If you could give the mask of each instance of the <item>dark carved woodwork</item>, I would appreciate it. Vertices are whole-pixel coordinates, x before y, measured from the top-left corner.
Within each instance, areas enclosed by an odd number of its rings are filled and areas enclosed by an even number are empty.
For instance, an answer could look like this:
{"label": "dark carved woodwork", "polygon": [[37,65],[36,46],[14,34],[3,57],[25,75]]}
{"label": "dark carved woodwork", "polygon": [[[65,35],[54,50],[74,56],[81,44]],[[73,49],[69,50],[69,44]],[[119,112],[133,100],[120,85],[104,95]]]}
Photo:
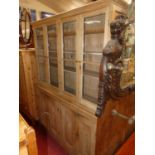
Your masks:
{"label": "dark carved woodwork", "polygon": [[133,90],[134,86],[133,85],[129,85],[129,86],[123,89],[122,89],[120,85],[121,77],[123,69],[123,58],[121,57],[123,52],[126,47],[125,32],[129,24],[128,18],[122,15],[120,15],[116,17],[115,21],[110,24],[111,35],[111,39],[107,44],[103,50],[103,56],[100,64],[99,75],[99,86],[98,99],[98,103],[96,112],[96,116],[101,116],[102,112],[103,110],[104,112],[105,105],[108,99],[117,99],[127,93],[131,91],[129,90]]}

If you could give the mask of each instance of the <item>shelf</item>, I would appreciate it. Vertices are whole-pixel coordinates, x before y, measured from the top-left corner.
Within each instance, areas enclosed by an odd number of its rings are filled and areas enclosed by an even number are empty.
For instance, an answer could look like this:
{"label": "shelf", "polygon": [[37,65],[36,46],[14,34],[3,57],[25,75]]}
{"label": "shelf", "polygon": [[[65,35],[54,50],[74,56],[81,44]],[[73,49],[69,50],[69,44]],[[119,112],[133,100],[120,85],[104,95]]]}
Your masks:
{"label": "shelf", "polygon": [[41,58],[45,59],[49,58],[46,56],[37,54],[37,56],[36,54],[37,58]]}
{"label": "shelf", "polygon": [[83,64],[93,65],[100,66],[100,62],[93,62],[87,61],[83,61]]}
{"label": "shelf", "polygon": [[65,32],[64,31],[63,36],[72,36],[76,35],[76,32],[72,31],[74,32]]}
{"label": "shelf", "polygon": [[51,63],[50,62],[50,66],[57,68],[58,68],[57,64]]}
{"label": "shelf", "polygon": [[49,41],[51,37],[54,38],[52,37],[56,38],[58,36],[56,34],[52,33],[48,33],[48,39]]}
{"label": "shelf", "polygon": [[49,60],[52,60],[57,61],[57,57],[53,57],[49,56]]}
{"label": "shelf", "polygon": [[92,51],[87,51],[85,49],[83,55],[88,55],[86,54],[93,55],[97,55],[102,56],[102,51],[97,51],[99,52],[95,51],[96,52]]}
{"label": "shelf", "polygon": [[70,67],[65,67],[64,65],[64,72],[70,72],[75,73],[76,72],[76,68]]}
{"label": "shelf", "polygon": [[37,41],[40,40],[44,41],[43,40],[43,35],[37,35]]}
{"label": "shelf", "polygon": [[71,62],[75,63],[75,59],[64,59],[65,62]]}
{"label": "shelf", "polygon": [[51,53],[54,54],[52,53],[57,53],[57,50],[51,49],[49,49],[49,54]]}
{"label": "shelf", "polygon": [[[67,53],[75,53],[76,51],[77,50],[72,50],[64,49],[64,54]],[[67,52],[66,53],[66,51],[67,51]]]}
{"label": "shelf", "polygon": [[104,33],[104,29],[95,29],[91,30],[85,30],[84,34],[86,35],[89,34],[93,34]]}
{"label": "shelf", "polygon": [[94,76],[92,77],[97,77],[98,79],[99,75],[99,72],[90,71],[86,70],[83,71],[83,77],[85,75]]}

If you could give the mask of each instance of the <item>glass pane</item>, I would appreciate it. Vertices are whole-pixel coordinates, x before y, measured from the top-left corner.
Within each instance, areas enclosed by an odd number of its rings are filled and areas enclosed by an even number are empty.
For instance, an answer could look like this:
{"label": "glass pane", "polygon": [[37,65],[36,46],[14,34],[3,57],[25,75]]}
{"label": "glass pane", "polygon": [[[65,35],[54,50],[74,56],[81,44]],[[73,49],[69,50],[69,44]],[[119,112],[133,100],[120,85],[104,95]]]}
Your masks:
{"label": "glass pane", "polygon": [[89,62],[100,63],[102,58],[102,53],[95,53],[97,54],[91,53],[86,53],[88,54],[84,54],[83,59],[84,57],[84,61]]}
{"label": "glass pane", "polygon": [[83,79],[83,98],[92,102],[97,103],[98,101],[98,86],[99,82],[98,77],[91,76],[86,74],[84,74]]}
{"label": "glass pane", "polygon": [[68,59],[71,60],[69,59],[73,60],[74,59],[75,61],[75,23],[74,21],[72,22],[67,22],[63,24],[63,28],[64,40],[64,59]]}
{"label": "glass pane", "polygon": [[86,17],[84,20],[84,57],[83,55],[84,61],[98,62],[100,63],[102,56],[102,52],[104,45],[104,28],[105,14],[101,14],[96,16],[90,17]]}
{"label": "glass pane", "polygon": [[98,79],[99,73],[99,68],[100,62],[102,58],[102,52],[104,45],[104,34],[105,18],[105,14],[101,14],[94,16],[90,17],[86,17],[84,20],[84,46],[83,59],[84,63],[83,64],[83,98],[92,102],[97,103],[98,93],[98,89],[99,77]]}
{"label": "glass pane", "polygon": [[44,43],[43,32],[43,28],[42,27],[40,28],[35,29],[36,37],[37,41],[36,39],[36,47],[37,55],[43,56],[44,54]]}
{"label": "glass pane", "polygon": [[64,61],[64,69],[67,70],[74,71],[75,73],[76,70],[76,66],[74,61]]}
{"label": "glass pane", "polygon": [[101,53],[103,49],[104,44],[103,46],[104,40],[104,36],[103,34],[105,33],[99,33],[97,34],[85,34],[85,40],[84,40],[85,42],[84,47],[85,51],[83,52],[88,53],[95,53],[93,54],[97,53]]}
{"label": "glass pane", "polygon": [[50,60],[50,83],[53,85],[58,87],[58,71],[57,60],[51,59]]}
{"label": "glass pane", "polygon": [[75,57],[75,36],[75,21],[70,21],[72,22],[67,22],[63,24],[63,41],[64,47],[63,45],[64,57],[64,90],[70,93],[75,94],[76,92],[76,72]]}
{"label": "glass pane", "polygon": [[89,64],[85,63],[84,65],[83,63],[83,69],[84,75],[86,73],[87,74],[98,77],[99,75],[99,65],[101,64]]}
{"label": "glass pane", "polygon": [[56,29],[56,25],[52,25],[47,27],[48,33],[48,42],[49,56],[53,58],[57,58],[57,42]]}
{"label": "glass pane", "polygon": [[46,79],[46,68],[47,58],[40,56],[37,57],[38,61],[38,67],[39,71],[38,69],[39,75],[39,80],[44,81],[45,83]]}
{"label": "glass pane", "polygon": [[99,14],[99,15],[88,17],[86,17],[84,21],[85,23],[85,33],[86,33],[90,31],[95,31],[93,32],[97,31],[95,32],[102,31],[104,32],[105,16],[105,14]]}
{"label": "glass pane", "polygon": [[73,94],[77,93],[76,92],[75,87],[76,89],[76,83],[75,78],[76,80],[76,76],[75,72],[65,70],[64,73],[64,81],[65,81],[64,85],[64,89],[68,92],[72,93]]}
{"label": "glass pane", "polygon": [[98,90],[99,78],[98,79],[99,73],[99,65],[101,64],[86,64],[86,62],[83,66],[83,98],[92,102],[97,103],[98,94]]}
{"label": "glass pane", "polygon": [[49,54],[50,70],[50,83],[53,85],[58,87],[58,70],[57,55],[57,42],[56,29],[56,25],[51,25],[47,27],[48,33],[48,44]]}

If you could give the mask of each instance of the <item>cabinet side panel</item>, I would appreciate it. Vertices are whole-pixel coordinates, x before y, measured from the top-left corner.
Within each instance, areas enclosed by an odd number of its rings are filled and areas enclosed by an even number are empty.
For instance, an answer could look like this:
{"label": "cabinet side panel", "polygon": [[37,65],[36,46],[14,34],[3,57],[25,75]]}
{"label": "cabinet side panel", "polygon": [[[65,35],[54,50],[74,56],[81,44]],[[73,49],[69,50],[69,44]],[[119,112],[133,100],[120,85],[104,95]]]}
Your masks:
{"label": "cabinet side panel", "polygon": [[36,81],[36,66],[34,50],[30,51],[26,51],[20,51],[20,96],[22,100],[21,102],[23,102],[25,104],[26,108],[23,112],[27,114],[31,119],[32,116],[32,119],[37,120],[38,117],[36,104],[35,99],[35,90],[34,85]]}
{"label": "cabinet side panel", "polygon": [[27,92],[26,87],[25,76],[23,62],[21,53],[20,51],[19,60],[19,102],[20,106],[19,106],[21,111],[26,111],[28,110],[28,106],[27,101],[28,103],[27,96]]}

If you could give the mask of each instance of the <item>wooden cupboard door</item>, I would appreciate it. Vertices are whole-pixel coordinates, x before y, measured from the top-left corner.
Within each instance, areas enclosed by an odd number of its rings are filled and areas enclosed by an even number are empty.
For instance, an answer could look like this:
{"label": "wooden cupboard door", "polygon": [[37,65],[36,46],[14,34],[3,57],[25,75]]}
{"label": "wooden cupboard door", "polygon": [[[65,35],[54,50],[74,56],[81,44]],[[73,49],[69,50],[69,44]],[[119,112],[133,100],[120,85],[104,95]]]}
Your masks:
{"label": "wooden cupboard door", "polygon": [[35,93],[36,97],[36,102],[38,114],[38,118],[40,121],[42,110],[42,96],[40,91],[36,88],[35,91],[36,89],[36,95]]}
{"label": "wooden cupboard door", "polygon": [[51,97],[48,97],[49,106],[50,120],[50,131],[56,136],[60,137],[62,134],[62,117],[60,104],[56,101],[57,100]]}
{"label": "wooden cupboard door", "polygon": [[57,117],[58,113],[57,115],[58,107],[56,104],[54,99],[52,99],[52,102],[50,99],[49,103],[50,101],[49,106],[50,120],[50,131],[55,135],[59,134],[56,132],[58,132],[57,128],[59,128],[56,126],[58,125],[56,124],[60,122],[57,122]]}
{"label": "wooden cupboard door", "polygon": [[70,154],[74,154],[75,155],[76,150],[74,149],[76,149],[77,137],[76,139],[77,133],[77,117],[76,112],[75,112],[68,108],[63,106],[61,106],[62,114],[63,118],[62,116],[63,130],[63,138],[67,149]]}
{"label": "wooden cupboard door", "polygon": [[95,123],[92,122],[86,118],[82,117],[84,116],[79,116],[78,121],[78,146],[77,144],[78,150],[77,149],[78,155],[95,155],[95,145],[96,135],[95,137],[96,133],[96,127]]}
{"label": "wooden cupboard door", "polygon": [[56,100],[56,109],[57,107],[56,112],[57,110],[56,115],[57,113],[56,118],[56,126],[57,132],[59,137],[62,137],[63,133],[63,129],[62,120],[62,104],[61,106],[58,100]]}
{"label": "wooden cupboard door", "polygon": [[47,96],[43,94],[40,93],[41,97],[40,95],[39,108],[38,107],[39,111],[39,119],[42,125],[48,130],[49,130],[50,124],[50,114],[48,108],[49,110],[49,106],[47,100]]}

